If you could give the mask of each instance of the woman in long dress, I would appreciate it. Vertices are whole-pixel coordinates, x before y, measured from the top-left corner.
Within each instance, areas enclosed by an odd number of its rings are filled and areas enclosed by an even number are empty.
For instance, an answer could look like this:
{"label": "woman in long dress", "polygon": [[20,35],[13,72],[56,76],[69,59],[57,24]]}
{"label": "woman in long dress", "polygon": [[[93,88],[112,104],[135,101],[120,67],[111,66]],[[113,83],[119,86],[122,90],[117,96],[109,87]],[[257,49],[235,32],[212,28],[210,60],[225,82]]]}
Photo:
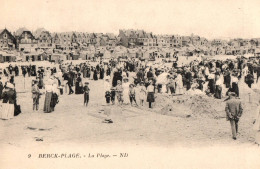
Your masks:
{"label": "woman in long dress", "polygon": [[7,120],[13,118],[14,116],[14,104],[16,101],[16,92],[14,88],[14,85],[8,82],[6,85],[6,87],[3,92],[2,95],[3,102],[2,105],[2,109],[0,113],[0,118],[3,119]]}
{"label": "woman in long dress", "polygon": [[95,81],[98,80],[98,70],[94,68],[94,71],[93,78]]}
{"label": "woman in long dress", "polygon": [[213,94],[214,96],[216,87],[215,85],[216,83],[215,84],[214,74],[209,74],[208,78],[209,80],[208,86],[210,94]]}
{"label": "woman in long dress", "polygon": [[87,76],[87,69],[85,65],[83,68],[83,78],[86,78]]}
{"label": "woman in long dress", "polygon": [[221,79],[219,75],[217,75],[216,78],[217,79],[216,82],[215,97],[215,98],[220,99],[222,98],[222,85],[223,81]]}
{"label": "woman in long dress", "polygon": [[141,81],[140,83],[139,90],[139,95],[140,105],[144,106],[143,105],[144,101],[146,97],[146,89],[144,85],[144,82]]}
{"label": "woman in long dress", "polygon": [[254,124],[253,128],[256,132],[255,139],[255,143],[259,145],[260,145],[260,101],[259,99],[259,104],[257,109],[256,110],[256,114],[255,119],[253,123]]}
{"label": "woman in long dress", "polygon": [[82,75],[79,73],[77,79],[76,78],[75,89],[75,94],[82,94],[82,90],[83,92],[82,87],[82,80],[80,76]]}
{"label": "woman in long dress", "polygon": [[123,101],[124,99],[123,103],[125,104],[129,104],[130,103],[129,96],[128,91],[129,93],[129,86],[130,84],[128,78],[125,76],[123,79],[122,88],[123,86]]}
{"label": "woman in long dress", "polygon": [[94,72],[93,74],[94,71],[92,66],[90,70],[90,76],[89,74],[90,80],[93,80],[93,76]]}
{"label": "woman in long dress", "polygon": [[178,74],[175,80],[176,82],[176,91],[175,91],[177,95],[182,95],[184,93],[183,88],[183,83],[182,76],[179,71],[178,73],[177,71]]}
{"label": "woman in long dress", "polygon": [[54,88],[53,90],[53,81],[54,80],[50,79],[46,82],[48,83],[45,85],[45,96],[44,107],[43,109],[45,113],[49,113],[53,111],[53,109],[51,107],[51,100]]}

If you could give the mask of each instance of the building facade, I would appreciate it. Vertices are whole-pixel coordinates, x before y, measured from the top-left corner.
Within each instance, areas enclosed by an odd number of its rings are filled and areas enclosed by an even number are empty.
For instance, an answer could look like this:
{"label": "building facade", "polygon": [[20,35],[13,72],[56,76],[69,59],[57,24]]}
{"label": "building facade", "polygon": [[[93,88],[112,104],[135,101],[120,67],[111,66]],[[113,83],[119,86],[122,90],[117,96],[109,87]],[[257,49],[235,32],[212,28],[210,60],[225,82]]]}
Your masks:
{"label": "building facade", "polygon": [[3,49],[15,49],[16,45],[16,40],[14,36],[6,29],[4,29],[0,31],[0,48]]}

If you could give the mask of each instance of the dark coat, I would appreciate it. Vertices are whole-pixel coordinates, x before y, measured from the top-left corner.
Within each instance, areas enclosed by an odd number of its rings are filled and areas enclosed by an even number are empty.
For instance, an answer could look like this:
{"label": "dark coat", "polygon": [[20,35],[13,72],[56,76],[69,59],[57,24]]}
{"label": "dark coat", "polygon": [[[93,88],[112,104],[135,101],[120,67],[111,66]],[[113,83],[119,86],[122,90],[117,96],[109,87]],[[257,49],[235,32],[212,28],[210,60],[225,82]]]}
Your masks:
{"label": "dark coat", "polygon": [[2,93],[3,104],[4,103],[8,103],[12,104],[16,103],[16,91],[12,89],[10,89],[5,91]]}
{"label": "dark coat", "polygon": [[235,98],[233,98],[229,100],[226,103],[225,111],[226,111],[227,120],[240,120],[238,119],[242,116],[243,110],[242,105],[240,100]]}
{"label": "dark coat", "polygon": [[4,87],[1,81],[0,82],[0,101],[2,99],[2,95]]}

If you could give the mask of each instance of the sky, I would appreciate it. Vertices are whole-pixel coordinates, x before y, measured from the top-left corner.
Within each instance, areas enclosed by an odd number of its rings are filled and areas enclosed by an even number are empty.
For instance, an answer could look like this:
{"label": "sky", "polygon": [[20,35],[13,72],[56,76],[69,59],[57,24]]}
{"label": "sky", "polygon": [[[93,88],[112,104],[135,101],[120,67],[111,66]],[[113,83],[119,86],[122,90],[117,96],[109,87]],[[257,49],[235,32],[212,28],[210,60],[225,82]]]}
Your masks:
{"label": "sky", "polygon": [[119,29],[142,29],[148,32],[152,32],[155,34],[168,34],[191,35],[192,33],[209,39],[218,38],[260,38],[260,0],[20,0],[0,0],[0,29],[6,28],[12,32],[21,27],[25,27],[30,30],[35,30],[43,27],[51,32],[64,32],[69,31],[92,32],[113,33],[118,34]]}

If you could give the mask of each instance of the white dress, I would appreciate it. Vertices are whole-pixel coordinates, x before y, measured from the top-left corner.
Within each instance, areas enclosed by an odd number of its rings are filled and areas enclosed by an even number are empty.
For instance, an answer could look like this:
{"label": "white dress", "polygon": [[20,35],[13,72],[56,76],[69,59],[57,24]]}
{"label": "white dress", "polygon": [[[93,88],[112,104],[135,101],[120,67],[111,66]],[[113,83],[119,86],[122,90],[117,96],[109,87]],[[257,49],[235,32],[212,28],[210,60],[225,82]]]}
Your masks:
{"label": "white dress", "polygon": [[183,88],[183,84],[182,77],[179,73],[176,78],[176,94],[183,94],[184,93]]}
{"label": "white dress", "polygon": [[6,120],[10,119],[14,117],[14,104],[9,104],[9,102],[7,103],[2,103],[2,99],[0,105],[0,119],[2,119]]}
{"label": "white dress", "polygon": [[146,90],[145,86],[140,86],[138,87],[139,89],[138,95],[140,100],[145,100],[146,98]]}
{"label": "white dress", "polygon": [[127,82],[125,84],[125,81],[122,85],[123,89],[123,99],[125,104],[129,104],[130,102],[129,97],[129,93],[128,95],[129,91],[129,84],[131,83]]}

